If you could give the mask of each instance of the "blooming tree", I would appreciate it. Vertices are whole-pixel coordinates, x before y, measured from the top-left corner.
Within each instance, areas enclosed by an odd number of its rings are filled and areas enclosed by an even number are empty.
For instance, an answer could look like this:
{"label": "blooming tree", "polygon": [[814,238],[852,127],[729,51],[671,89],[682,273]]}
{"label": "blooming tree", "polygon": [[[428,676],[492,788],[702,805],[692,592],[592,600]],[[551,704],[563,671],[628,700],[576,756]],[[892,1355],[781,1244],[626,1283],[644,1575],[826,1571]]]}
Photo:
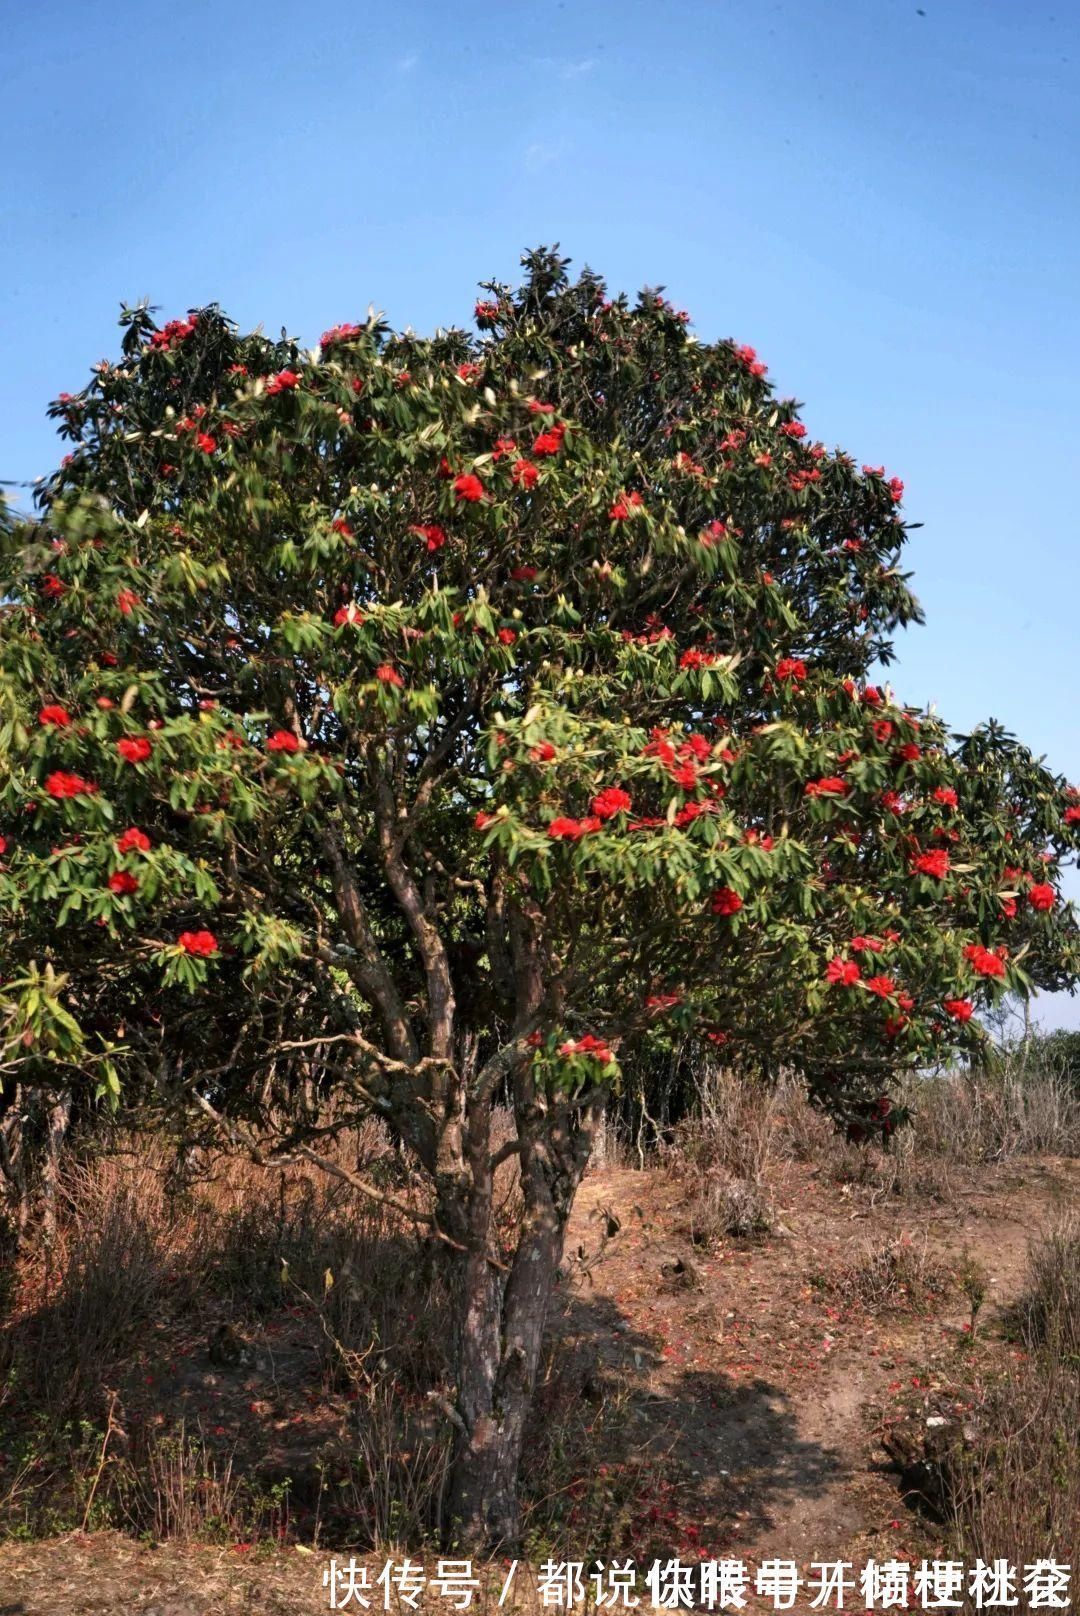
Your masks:
{"label": "blooming tree", "polygon": [[[3,530],[0,755],[3,1070],[10,1082],[118,1091],[147,1080],[272,1159],[320,1159],[327,1122],[381,1114],[412,1154],[429,1190],[408,1208],[460,1269],[452,1526],[468,1542],[515,1537],[517,1468],[550,1292],[573,1199],[622,1057],[660,1028],[801,1069],[813,1096],[858,1137],[903,1121],[889,1097],[889,1076],[981,1042],[977,1008],[1005,992],[1069,985],[1078,962],[1073,915],[1058,895],[1062,864],[1080,841],[1080,796],[996,725],[960,738],[871,679],[898,626],[919,618],[900,560],[902,483],[812,439],[793,401],[777,399],[752,348],[700,341],[657,291],[629,303],[545,250],[528,256],[523,287],[485,286],[475,334],[393,335],[376,316],[326,332],[317,351],[238,332],[214,306],[158,327],[145,307],[126,311],[122,356],[52,408],[73,449],[41,494],[39,516]],[[494,1172],[510,1158],[520,1174],[522,1217],[509,1237],[493,1223]],[[509,1105],[512,1136],[495,1148],[491,1112]]]}

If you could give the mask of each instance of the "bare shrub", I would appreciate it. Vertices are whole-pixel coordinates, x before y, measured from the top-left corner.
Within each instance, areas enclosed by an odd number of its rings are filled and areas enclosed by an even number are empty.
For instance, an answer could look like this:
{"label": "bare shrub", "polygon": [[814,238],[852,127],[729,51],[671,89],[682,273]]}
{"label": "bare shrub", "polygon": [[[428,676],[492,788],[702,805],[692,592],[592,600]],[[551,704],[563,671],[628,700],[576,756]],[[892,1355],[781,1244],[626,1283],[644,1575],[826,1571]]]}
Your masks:
{"label": "bare shrub", "polygon": [[925,1241],[918,1243],[907,1233],[882,1245],[868,1244],[856,1259],[827,1280],[828,1287],[849,1301],[856,1301],[870,1311],[923,1312],[953,1288],[954,1280],[948,1269],[931,1254]]}
{"label": "bare shrub", "polygon": [[1018,1565],[1051,1555],[1068,1562],[1080,1520],[1080,1449],[1075,1436],[1080,1427],[1080,1222],[1075,1217],[1064,1219],[1033,1244],[1031,1252],[1031,1286],[1018,1312],[1032,1355],[1014,1364],[986,1393],[973,1421],[973,1439],[966,1445],[953,1481],[952,1514],[958,1549],[967,1559],[1003,1557]]}
{"label": "bare shrub", "polygon": [[1025,1340],[1032,1349],[1045,1349],[1060,1357],[1080,1376],[1080,1215],[1073,1213],[1061,1218],[1043,1233],[1030,1249],[1031,1284],[1019,1310]]}
{"label": "bare shrub", "polygon": [[1049,1058],[1024,1059],[1022,1053],[1011,1053],[986,1070],[956,1072],[908,1081],[903,1096],[914,1112],[916,1137],[920,1153],[967,1165],[1035,1154],[1080,1155],[1080,1088]]}

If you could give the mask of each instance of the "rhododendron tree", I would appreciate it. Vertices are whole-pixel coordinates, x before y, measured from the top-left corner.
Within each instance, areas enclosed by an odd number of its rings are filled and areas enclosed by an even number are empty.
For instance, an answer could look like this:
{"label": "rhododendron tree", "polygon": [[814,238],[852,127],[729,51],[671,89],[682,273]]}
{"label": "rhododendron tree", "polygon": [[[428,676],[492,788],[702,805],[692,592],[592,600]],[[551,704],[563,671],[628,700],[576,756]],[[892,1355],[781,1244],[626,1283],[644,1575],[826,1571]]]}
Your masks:
{"label": "rhododendron tree", "polygon": [[[393,335],[378,317],[329,329],[317,351],[238,332],[213,306],[157,327],[146,307],[126,311],[122,356],[52,408],[72,446],[31,519],[5,533],[0,691],[4,1068],[7,1081],[118,1089],[145,1081],[270,1160],[320,1159],[325,1130],[373,1112],[387,1120],[429,1187],[407,1210],[459,1268],[451,1530],[468,1542],[515,1537],[516,1476],[547,1304],[575,1191],[621,1063],[658,1032],[803,1073],[813,1097],[857,1137],[896,1125],[889,1078],[982,1040],[977,1008],[1005,992],[1068,985],[1076,970],[1076,931],[1058,879],[1080,836],[1080,797],[996,725],[954,738],[938,717],[903,704],[873,676],[897,627],[919,618],[901,563],[902,483],[812,439],[793,401],[776,398],[755,351],[730,341],[699,342],[657,291],[630,303],[545,250],[528,256],[524,286],[485,285],[474,334]],[[513,1232],[495,1227],[494,1175],[515,1161],[523,1213]],[[513,1132],[495,1147],[491,1115],[508,1104]]]}

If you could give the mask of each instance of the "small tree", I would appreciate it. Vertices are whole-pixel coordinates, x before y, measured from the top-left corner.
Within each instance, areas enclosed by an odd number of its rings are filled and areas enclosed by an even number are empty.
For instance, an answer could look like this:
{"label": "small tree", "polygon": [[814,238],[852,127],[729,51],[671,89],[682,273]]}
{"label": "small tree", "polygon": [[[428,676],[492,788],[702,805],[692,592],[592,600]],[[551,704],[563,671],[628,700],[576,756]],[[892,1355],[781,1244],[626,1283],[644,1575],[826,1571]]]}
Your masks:
{"label": "small tree", "polygon": [[[903,1120],[888,1098],[889,1074],[979,1042],[978,1004],[1073,978],[1077,933],[1057,881],[1080,820],[1077,795],[996,725],[962,739],[866,680],[917,607],[901,570],[901,483],[810,440],[793,401],[777,401],[751,348],[697,342],[658,291],[612,300],[589,272],[571,285],[558,254],[539,251],[518,291],[492,283],[475,311],[480,334],[392,335],[377,318],[327,331],[317,352],[239,332],[213,307],[158,328],[145,307],[126,311],[123,357],[53,409],[74,450],[41,494],[41,517],[5,535],[0,659],[4,1067],[11,1081],[62,1088],[153,1081],[275,1158],[320,1160],[324,1129],[376,1112],[407,1146],[430,1187],[426,1202],[408,1207],[459,1270],[451,1534],[471,1543],[515,1538],[516,1480],[547,1305],[568,1217],[620,1059],[659,1026],[801,1068],[815,1097],[857,1136]],[[523,1213],[508,1244],[493,1226],[493,1174],[511,1156],[520,1174]],[[512,1137],[493,1148],[492,1107],[511,1107]]]}

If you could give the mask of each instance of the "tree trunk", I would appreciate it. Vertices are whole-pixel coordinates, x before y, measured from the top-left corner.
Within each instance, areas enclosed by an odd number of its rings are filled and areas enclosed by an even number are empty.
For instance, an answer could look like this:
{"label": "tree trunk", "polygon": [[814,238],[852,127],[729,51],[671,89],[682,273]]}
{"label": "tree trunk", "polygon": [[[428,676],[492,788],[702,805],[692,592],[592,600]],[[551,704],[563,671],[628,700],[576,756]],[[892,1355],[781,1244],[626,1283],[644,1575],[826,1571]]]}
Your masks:
{"label": "tree trunk", "polygon": [[470,1548],[507,1549],[516,1545],[520,1532],[518,1480],[526,1425],[538,1368],[547,1308],[561,1255],[563,1229],[553,1214],[526,1228],[507,1276],[480,1253],[466,1257],[458,1372],[458,1409],[464,1425],[452,1465],[445,1530],[449,1543]]}

